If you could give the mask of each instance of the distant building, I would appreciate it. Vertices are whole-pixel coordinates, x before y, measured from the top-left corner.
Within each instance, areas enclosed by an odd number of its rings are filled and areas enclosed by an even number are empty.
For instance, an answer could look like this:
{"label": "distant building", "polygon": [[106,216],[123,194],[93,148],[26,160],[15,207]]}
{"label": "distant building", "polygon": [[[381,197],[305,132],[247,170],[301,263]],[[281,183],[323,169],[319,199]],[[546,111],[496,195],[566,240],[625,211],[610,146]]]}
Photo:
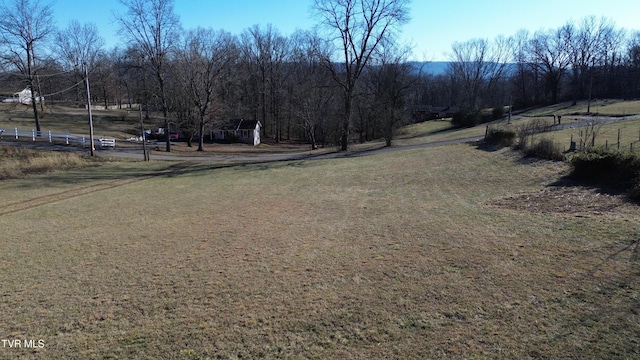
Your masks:
{"label": "distant building", "polygon": [[455,114],[461,110],[461,109],[457,107],[447,106],[440,106],[423,105],[414,107],[412,110],[412,115],[415,121],[417,122],[451,117]]}
{"label": "distant building", "polygon": [[[6,99],[3,101],[7,102],[11,102],[25,104],[31,104],[32,100],[32,94],[31,89],[27,88],[25,88],[25,89],[19,92],[14,93],[12,99]],[[36,96],[35,99],[37,103],[42,102],[40,101],[44,102],[44,97],[38,97],[36,92]]]}
{"label": "distant building", "polygon": [[228,124],[217,130],[211,131],[211,138],[217,140],[238,141],[254,145],[255,146],[259,145],[261,141],[260,136],[261,127],[262,127],[261,123],[257,120],[233,119]]}

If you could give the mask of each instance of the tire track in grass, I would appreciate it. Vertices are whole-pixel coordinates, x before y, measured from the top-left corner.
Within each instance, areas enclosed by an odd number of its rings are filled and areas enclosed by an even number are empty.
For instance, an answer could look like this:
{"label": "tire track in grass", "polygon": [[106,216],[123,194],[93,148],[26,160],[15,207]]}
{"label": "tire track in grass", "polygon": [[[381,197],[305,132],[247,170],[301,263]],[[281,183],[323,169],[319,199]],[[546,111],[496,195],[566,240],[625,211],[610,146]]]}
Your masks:
{"label": "tire track in grass", "polygon": [[92,193],[122,186],[150,178],[152,176],[146,176],[138,178],[123,180],[115,180],[78,188],[68,190],[53,194],[46,195],[30,199],[24,201],[16,202],[0,206],[0,216],[2,216],[13,213],[57,202]]}
{"label": "tire track in grass", "polygon": [[53,194],[45,195],[21,201],[14,202],[7,204],[0,205],[0,216],[18,212],[49,204],[101,191],[115,188],[161,176],[173,173],[175,171],[183,171],[191,165],[183,163],[172,165],[166,170],[151,174],[139,176],[134,178],[107,181],[96,184],[75,188]]}

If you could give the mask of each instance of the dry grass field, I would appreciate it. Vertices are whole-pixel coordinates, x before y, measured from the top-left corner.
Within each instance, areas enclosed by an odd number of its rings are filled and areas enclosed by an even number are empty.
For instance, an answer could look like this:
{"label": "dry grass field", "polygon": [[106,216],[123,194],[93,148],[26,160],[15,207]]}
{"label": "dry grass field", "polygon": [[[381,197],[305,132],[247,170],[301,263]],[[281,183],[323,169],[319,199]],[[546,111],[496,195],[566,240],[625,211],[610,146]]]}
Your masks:
{"label": "dry grass field", "polygon": [[469,145],[452,145],[357,158],[248,164],[107,162],[101,165],[0,182],[0,284],[0,335],[1,339],[43,340],[39,348],[0,347],[0,358],[69,359],[161,359],[342,358],[346,359],[501,358],[627,359],[640,357],[640,272],[639,261],[640,213],[638,207],[624,202],[619,196],[559,181],[567,170],[565,163],[522,160],[509,150],[485,151]]}
{"label": "dry grass field", "polygon": [[22,178],[34,174],[45,173],[54,170],[64,170],[88,166],[95,164],[81,154],[75,153],[48,151],[38,151],[17,146],[13,147],[6,146],[0,148],[0,158],[2,162],[0,166],[0,180],[15,178]]}

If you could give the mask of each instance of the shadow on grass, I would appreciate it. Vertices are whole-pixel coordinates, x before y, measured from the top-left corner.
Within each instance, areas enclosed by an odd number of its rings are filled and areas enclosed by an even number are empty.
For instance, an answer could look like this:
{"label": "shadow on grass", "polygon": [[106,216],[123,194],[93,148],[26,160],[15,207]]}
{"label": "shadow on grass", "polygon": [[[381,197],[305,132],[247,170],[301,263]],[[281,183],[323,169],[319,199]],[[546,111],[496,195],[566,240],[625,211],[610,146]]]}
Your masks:
{"label": "shadow on grass", "polygon": [[547,185],[547,187],[554,188],[584,188],[592,190],[598,194],[612,196],[623,196],[626,202],[637,205],[640,204],[629,197],[629,191],[621,187],[608,184],[589,181],[582,181],[574,179],[571,174],[568,174]]}
{"label": "shadow on grass", "polygon": [[478,142],[474,144],[475,148],[482,151],[489,152],[495,152],[511,146],[507,145],[504,145],[492,143],[485,141],[478,141]]}
{"label": "shadow on grass", "polygon": [[[421,131],[414,134],[399,134],[398,139],[411,139],[423,137],[431,135],[445,134],[453,132],[460,130],[461,129],[453,126],[449,126],[444,128],[426,131]],[[433,121],[435,120],[430,120]]]}
{"label": "shadow on grass", "polygon": [[595,183],[576,180],[572,178],[570,174],[563,176],[557,180],[552,182],[547,185],[549,187],[565,187],[569,188],[574,187],[582,187],[592,189],[597,191],[602,194],[617,195],[621,195],[625,193],[623,190],[612,187],[599,185]]}

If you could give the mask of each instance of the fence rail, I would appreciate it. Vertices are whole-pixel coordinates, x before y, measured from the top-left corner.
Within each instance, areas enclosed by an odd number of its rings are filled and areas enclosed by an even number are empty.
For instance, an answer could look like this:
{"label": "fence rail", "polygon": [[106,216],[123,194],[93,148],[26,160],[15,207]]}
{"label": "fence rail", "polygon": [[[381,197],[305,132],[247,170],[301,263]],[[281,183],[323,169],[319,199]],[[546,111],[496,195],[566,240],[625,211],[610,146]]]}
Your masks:
{"label": "fence rail", "polygon": [[[84,147],[89,146],[90,138],[88,135],[83,135],[63,133],[56,133],[49,131],[37,131],[33,129],[29,130],[15,128],[11,129],[4,129],[0,128],[0,138],[28,141],[46,141],[52,143],[63,143],[67,145],[80,145]],[[102,137],[98,138],[94,138],[94,146],[98,148],[106,148],[108,147],[115,148],[116,144],[116,140],[113,138]]]}

